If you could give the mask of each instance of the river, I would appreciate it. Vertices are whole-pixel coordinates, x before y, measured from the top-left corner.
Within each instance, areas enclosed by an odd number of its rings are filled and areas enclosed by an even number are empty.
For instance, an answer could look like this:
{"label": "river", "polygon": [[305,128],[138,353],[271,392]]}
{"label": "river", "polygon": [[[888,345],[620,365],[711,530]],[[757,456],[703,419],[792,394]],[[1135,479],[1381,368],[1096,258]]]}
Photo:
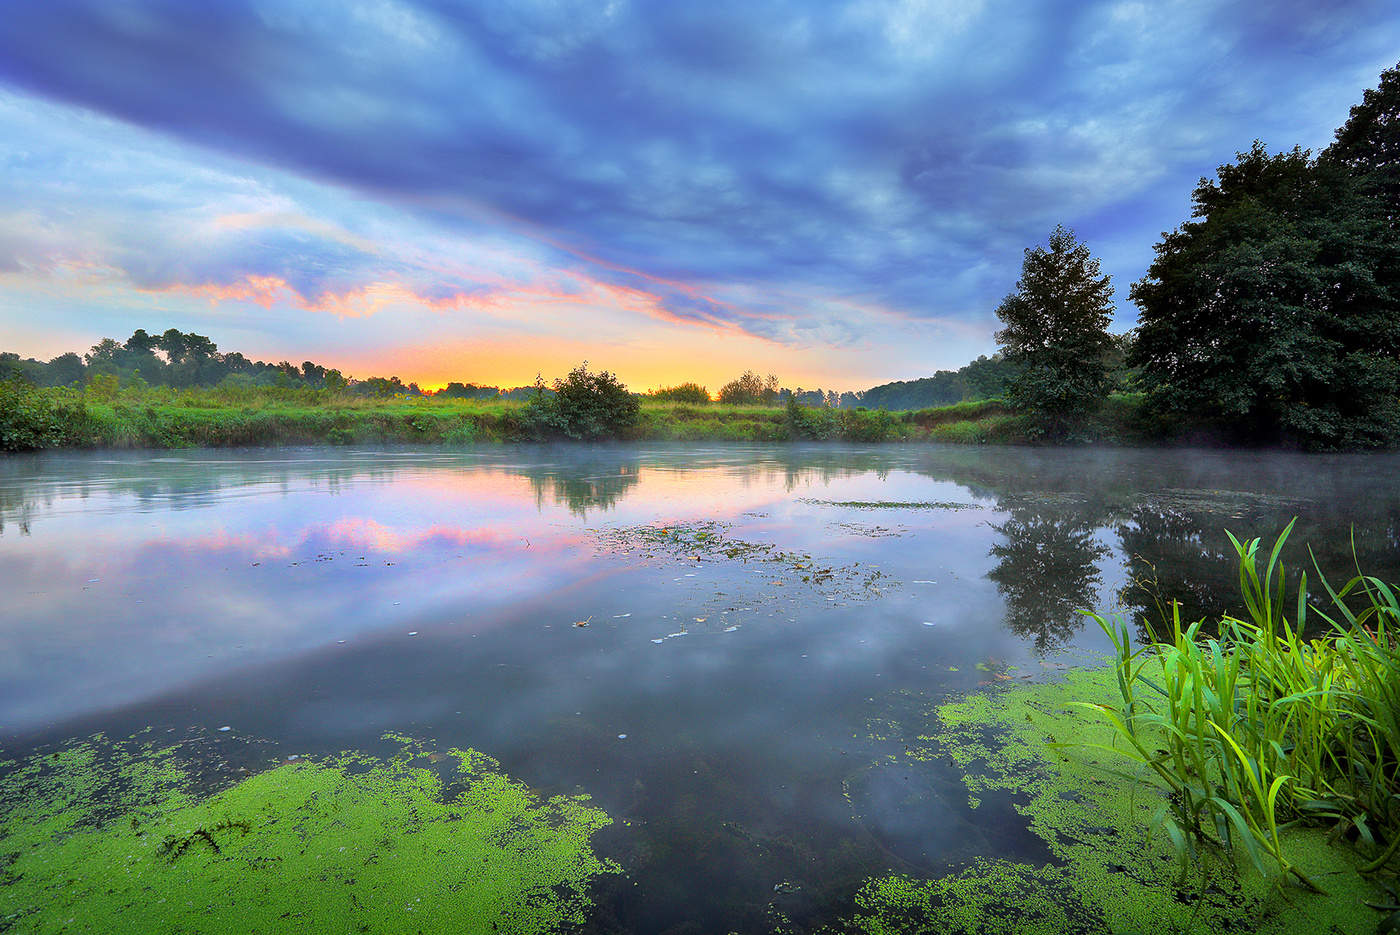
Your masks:
{"label": "river", "polygon": [[586,794],[615,821],[594,843],[624,870],[596,884],[596,928],[634,932],[760,930],[780,917],[811,926],[836,913],[863,879],[889,870],[927,876],[981,856],[1034,856],[1037,843],[1008,801],[970,806],[957,769],[937,761],[891,766],[890,714],[1005,682],[1045,678],[1108,647],[1082,608],[1123,613],[1140,628],[1172,597],[1193,617],[1235,607],[1235,565],[1225,530],[1269,539],[1299,516],[1285,559],[1314,578],[1308,544],[1325,574],[1339,582],[1354,573],[1352,547],[1366,572],[1400,580],[1400,461],[1391,456],[1324,456],[1206,451],[1100,451],[918,446],[646,446],[431,450],[310,449],[15,456],[0,461],[0,740],[12,760],[99,733],[224,742],[226,761],[264,764],[383,748],[385,732],[483,752],[540,795]]}

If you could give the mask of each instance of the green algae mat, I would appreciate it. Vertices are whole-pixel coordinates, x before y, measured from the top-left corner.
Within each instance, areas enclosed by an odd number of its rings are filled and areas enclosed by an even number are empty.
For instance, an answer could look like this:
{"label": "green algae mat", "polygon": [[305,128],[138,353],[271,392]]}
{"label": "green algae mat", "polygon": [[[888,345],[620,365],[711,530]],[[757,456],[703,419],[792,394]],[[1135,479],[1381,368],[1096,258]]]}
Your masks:
{"label": "green algae mat", "polygon": [[[379,757],[356,753],[284,763],[233,781],[225,764],[202,764],[184,749],[95,737],[25,761],[5,763],[0,786],[0,932],[279,933],[283,932],[538,933],[575,930],[596,921],[590,893],[598,878],[621,870],[593,852],[592,835],[612,820],[584,796],[542,797],[503,773],[495,760],[471,750],[430,751],[407,738],[391,735],[398,752]],[[1217,855],[1204,867],[1183,869],[1155,820],[1164,802],[1160,790],[1108,750],[1112,732],[1076,703],[1112,699],[1112,671],[1098,668],[1069,671],[1064,680],[978,694],[879,725],[878,736],[912,760],[936,759],[959,766],[973,809],[992,796],[1007,796],[1052,857],[1040,863],[987,856],[928,879],[898,874],[868,879],[819,931],[828,935],[1057,935],[1061,933],[1314,933],[1372,935],[1385,915],[1370,907],[1390,898],[1355,870],[1360,860],[1316,831],[1295,831],[1285,840],[1289,856],[1324,886],[1325,896],[1279,886]],[[778,916],[772,935],[803,931]]]}
{"label": "green algae mat", "polygon": [[1344,844],[1329,843],[1321,830],[1294,830],[1283,838],[1287,857],[1308,872],[1327,891],[1321,896],[1265,879],[1221,855],[1205,855],[1203,866],[1184,868],[1157,820],[1166,798],[1146,773],[1130,773],[1131,761],[1103,748],[1114,744],[1113,730],[1077,703],[1115,701],[1114,671],[1107,666],[1068,672],[1064,681],[1017,686],[940,705],[922,725],[880,723],[879,734],[902,742],[902,755],[912,759],[947,758],[963,769],[972,806],[984,795],[1011,795],[1033,833],[1045,842],[1054,860],[1039,865],[1003,859],[982,859],[935,880],[893,875],[868,881],[855,897],[855,913],[829,931],[875,935],[1002,935],[1057,935],[1061,933],[1240,933],[1374,935],[1387,916],[1376,908],[1394,901],[1376,882],[1356,872],[1363,861]]}
{"label": "green algae mat", "polygon": [[540,797],[502,773],[496,761],[468,749],[430,754],[406,741],[398,753],[381,759],[358,754],[286,763],[201,795],[191,765],[176,746],[163,749],[96,737],[42,757],[9,765],[0,792],[0,931],[112,933],[433,932],[543,933],[579,924],[590,914],[589,882],[619,868],[593,854],[589,838],[611,819],[581,796]]}

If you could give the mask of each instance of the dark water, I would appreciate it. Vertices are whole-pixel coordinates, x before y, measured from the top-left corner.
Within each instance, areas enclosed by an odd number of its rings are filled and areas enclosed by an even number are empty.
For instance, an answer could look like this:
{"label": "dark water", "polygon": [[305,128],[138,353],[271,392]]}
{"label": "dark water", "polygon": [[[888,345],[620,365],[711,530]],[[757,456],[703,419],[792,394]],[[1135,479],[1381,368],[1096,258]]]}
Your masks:
{"label": "dark water", "polygon": [[11,458],[0,462],[0,734],[6,755],[98,731],[252,736],[280,755],[374,748],[387,730],[488,752],[511,774],[546,793],[586,791],[619,822],[596,841],[629,872],[603,883],[597,928],[639,932],[757,930],[781,912],[802,924],[834,914],[865,877],[892,870],[931,876],[974,856],[1035,855],[1037,844],[1006,802],[970,809],[956,771],[943,764],[895,765],[887,724],[1002,675],[1033,675],[1105,642],[1076,610],[1087,606],[1155,620],[1155,603],[1176,596],[1194,617],[1235,605],[1233,554],[1222,530],[1270,537],[1298,515],[1288,559],[1301,568],[1310,543],[1324,572],[1340,580],[1353,573],[1352,537],[1362,568],[1400,580],[1400,460],[1389,456],[1322,457],[1185,451],[1097,452],[824,445],[492,449],[464,452],[282,450],[229,453]]}

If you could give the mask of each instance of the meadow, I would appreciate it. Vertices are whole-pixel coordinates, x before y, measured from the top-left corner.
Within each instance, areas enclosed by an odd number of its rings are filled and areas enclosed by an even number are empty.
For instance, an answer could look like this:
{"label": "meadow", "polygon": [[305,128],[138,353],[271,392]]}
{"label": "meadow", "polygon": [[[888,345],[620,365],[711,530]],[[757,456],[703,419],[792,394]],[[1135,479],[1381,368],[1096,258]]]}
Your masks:
{"label": "meadow", "polygon": [[[527,403],[509,400],[454,399],[426,396],[381,399],[320,389],[264,387],[230,388],[41,388],[14,382],[0,384],[0,450],[18,451],[57,448],[172,448],[333,444],[460,444],[548,440],[524,418]],[[908,411],[663,402],[642,397],[638,419],[616,437],[624,441],[930,441],[976,444],[1024,441],[1022,420],[997,399]],[[1132,400],[1114,400],[1094,434],[1101,439],[1131,438]]]}

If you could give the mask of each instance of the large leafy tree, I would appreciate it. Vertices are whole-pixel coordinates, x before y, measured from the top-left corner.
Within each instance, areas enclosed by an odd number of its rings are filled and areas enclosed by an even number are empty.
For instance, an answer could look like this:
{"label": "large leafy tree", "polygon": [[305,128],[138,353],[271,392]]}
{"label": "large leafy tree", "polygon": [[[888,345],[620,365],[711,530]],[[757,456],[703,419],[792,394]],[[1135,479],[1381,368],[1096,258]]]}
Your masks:
{"label": "large leafy tree", "polygon": [[1051,233],[1047,247],[1027,248],[1015,292],[1005,298],[995,312],[1005,327],[995,335],[1014,374],[1006,393],[1009,403],[1030,415],[1036,428],[1049,437],[1069,435],[1084,418],[1098,408],[1109,389],[1105,359],[1114,344],[1107,330],[1113,309],[1111,278],[1101,274],[1100,263],[1069,229],[1059,226]]}
{"label": "large leafy tree", "polygon": [[1233,164],[1219,167],[1216,180],[1202,179],[1193,194],[1193,218],[1162,238],[1146,277],[1130,293],[1140,310],[1140,324],[1130,362],[1139,367],[1149,406],[1165,416],[1212,424],[1248,440],[1325,449],[1384,446],[1400,440],[1400,179],[1400,73],[1392,68],[1356,108],[1330,148],[1316,162],[1301,148],[1273,155],[1258,141]]}

